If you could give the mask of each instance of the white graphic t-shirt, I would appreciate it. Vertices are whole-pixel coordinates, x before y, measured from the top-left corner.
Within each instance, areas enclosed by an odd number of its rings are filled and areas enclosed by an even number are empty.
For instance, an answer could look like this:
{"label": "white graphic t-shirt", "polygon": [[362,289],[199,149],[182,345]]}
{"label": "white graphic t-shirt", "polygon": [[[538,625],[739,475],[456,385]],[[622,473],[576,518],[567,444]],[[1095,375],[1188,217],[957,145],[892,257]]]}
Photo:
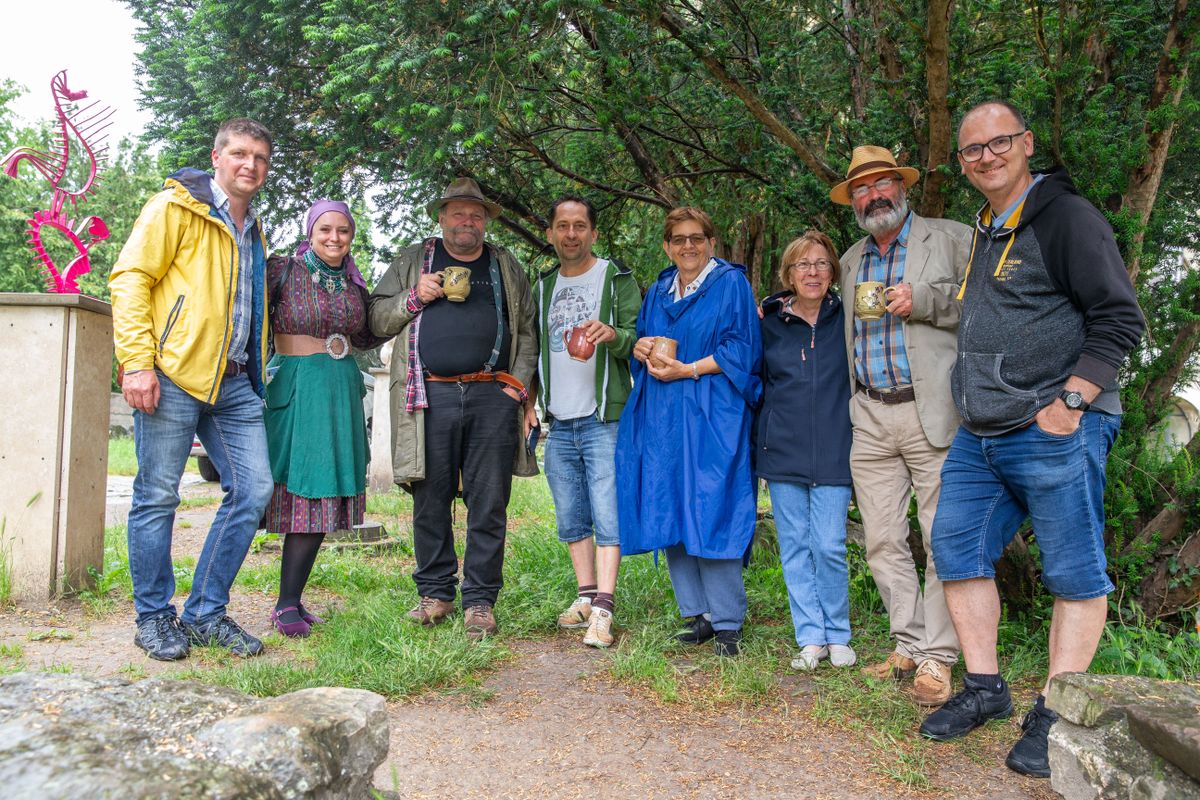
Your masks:
{"label": "white graphic t-shirt", "polygon": [[577,325],[591,319],[596,319],[608,260],[598,259],[588,271],[578,276],[566,277],[559,273],[550,302],[547,317],[550,375],[549,385],[550,395],[548,412],[557,419],[568,420],[588,416],[596,411],[595,373],[597,361],[595,352],[585,363],[572,359],[567,352],[563,335]]}

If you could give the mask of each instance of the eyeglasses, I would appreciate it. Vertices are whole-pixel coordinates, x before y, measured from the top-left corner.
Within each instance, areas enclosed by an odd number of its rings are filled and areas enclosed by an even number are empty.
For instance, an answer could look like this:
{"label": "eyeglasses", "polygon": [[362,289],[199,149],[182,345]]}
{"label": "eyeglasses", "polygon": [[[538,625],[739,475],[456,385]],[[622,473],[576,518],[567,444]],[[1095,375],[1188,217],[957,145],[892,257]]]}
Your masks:
{"label": "eyeglasses", "polygon": [[698,247],[708,240],[709,237],[701,234],[687,236],[679,235],[670,237],[669,244],[674,247],[681,247],[686,244],[690,244]]}
{"label": "eyeglasses", "polygon": [[813,272],[821,274],[832,272],[832,262],[826,259],[818,259],[814,261],[799,261],[787,265],[787,269],[792,270],[798,270],[803,274]]}
{"label": "eyeglasses", "polygon": [[989,150],[995,155],[1000,155],[1007,152],[1012,148],[1013,140],[1022,135],[1029,129],[1024,129],[1014,134],[998,136],[983,144],[971,144],[956,151],[964,162],[971,163],[981,160],[985,148]]}
{"label": "eyeglasses", "polygon": [[851,189],[850,194],[853,198],[858,199],[866,196],[873,188],[882,193],[886,192],[897,182],[897,178],[888,177],[878,179],[872,184],[864,184]]}

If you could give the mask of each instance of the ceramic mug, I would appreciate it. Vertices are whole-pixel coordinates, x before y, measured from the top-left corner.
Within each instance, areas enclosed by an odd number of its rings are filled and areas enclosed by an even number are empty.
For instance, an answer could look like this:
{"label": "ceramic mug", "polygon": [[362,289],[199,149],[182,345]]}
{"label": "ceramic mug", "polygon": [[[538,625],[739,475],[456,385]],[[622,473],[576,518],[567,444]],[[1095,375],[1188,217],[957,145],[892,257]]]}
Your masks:
{"label": "ceramic mug", "polygon": [[885,287],[883,283],[876,281],[859,282],[855,287],[854,304],[856,316],[865,320],[878,320],[884,315],[888,301],[887,296],[895,287]]}
{"label": "ceramic mug", "polygon": [[595,351],[595,345],[587,337],[587,329],[582,326],[577,326],[563,333],[563,340],[568,354],[573,360],[585,362],[591,358]]}
{"label": "ceramic mug", "polygon": [[676,359],[678,341],[668,337],[656,336],[652,348],[651,355],[665,358]]}
{"label": "ceramic mug", "polygon": [[443,278],[442,288],[447,299],[453,302],[463,302],[469,296],[471,287],[470,283],[471,269],[464,267],[456,267],[452,266],[438,272]]}

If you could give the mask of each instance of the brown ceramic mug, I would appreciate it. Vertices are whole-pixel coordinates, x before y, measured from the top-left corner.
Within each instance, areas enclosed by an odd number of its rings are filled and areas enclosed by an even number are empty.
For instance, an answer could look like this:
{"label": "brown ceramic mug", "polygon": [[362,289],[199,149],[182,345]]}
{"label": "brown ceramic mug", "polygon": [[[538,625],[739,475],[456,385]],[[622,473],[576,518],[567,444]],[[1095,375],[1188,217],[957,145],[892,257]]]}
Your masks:
{"label": "brown ceramic mug", "polygon": [[439,271],[443,279],[442,287],[447,299],[453,302],[463,302],[469,295],[471,287],[470,283],[471,269],[464,267],[452,267]]}
{"label": "brown ceramic mug", "polygon": [[595,345],[587,337],[587,329],[582,326],[577,326],[563,333],[563,339],[568,355],[574,360],[585,362],[591,358],[595,351]]}
{"label": "brown ceramic mug", "polygon": [[652,347],[651,356],[657,356],[661,358],[676,359],[678,341],[668,337],[656,336]]}

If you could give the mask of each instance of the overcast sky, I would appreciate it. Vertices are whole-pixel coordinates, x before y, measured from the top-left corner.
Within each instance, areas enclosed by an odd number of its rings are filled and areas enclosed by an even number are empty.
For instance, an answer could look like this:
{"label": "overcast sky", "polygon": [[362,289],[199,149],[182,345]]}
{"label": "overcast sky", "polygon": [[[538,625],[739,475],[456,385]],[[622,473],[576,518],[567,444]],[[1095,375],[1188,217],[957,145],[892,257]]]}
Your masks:
{"label": "overcast sky", "polygon": [[59,70],[67,69],[70,89],[88,91],[90,100],[97,100],[116,109],[109,142],[114,147],[123,135],[140,135],[149,117],[138,109],[134,67],[138,47],[133,38],[136,25],[128,9],[116,0],[52,0],[48,2],[26,2],[4,3],[4,41],[0,48],[0,80],[9,79],[27,89],[27,94],[11,105],[15,112],[27,122],[55,117],[49,88],[50,80]]}

